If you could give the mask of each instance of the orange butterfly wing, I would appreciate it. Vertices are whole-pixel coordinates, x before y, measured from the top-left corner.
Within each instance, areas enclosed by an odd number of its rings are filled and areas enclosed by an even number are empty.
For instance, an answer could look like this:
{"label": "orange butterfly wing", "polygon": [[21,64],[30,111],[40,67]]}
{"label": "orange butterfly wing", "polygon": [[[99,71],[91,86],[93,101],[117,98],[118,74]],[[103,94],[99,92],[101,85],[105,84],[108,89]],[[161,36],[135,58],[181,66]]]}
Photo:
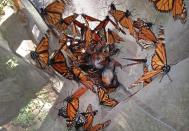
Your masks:
{"label": "orange butterfly wing", "polygon": [[175,19],[180,19],[182,23],[185,23],[187,19],[187,11],[185,7],[184,0],[175,0],[173,5],[172,14],[174,19],[177,20]]}
{"label": "orange butterfly wing", "polygon": [[46,37],[45,35],[37,46],[35,52],[37,52],[39,55],[39,61],[41,61],[45,63],[47,66],[49,58],[49,52],[48,51],[49,47],[49,43],[47,35]]}
{"label": "orange butterfly wing", "polygon": [[174,0],[150,0],[153,2],[156,9],[161,12],[168,12],[172,10],[173,6],[173,4]]}
{"label": "orange butterfly wing", "polygon": [[88,89],[84,86],[82,87],[81,87],[74,92],[72,96],[72,98],[78,98],[85,94]]}
{"label": "orange butterfly wing", "polygon": [[71,97],[67,97],[67,111],[68,121],[68,125],[72,123],[74,121],[79,108],[79,97],[81,97],[87,90],[87,88],[86,87],[82,87],[78,89],[72,94],[72,95]]}
{"label": "orange butterfly wing", "polygon": [[161,70],[163,66],[167,64],[166,52],[165,48],[165,44],[161,42],[159,42],[156,46],[155,50],[155,54],[152,56],[151,65],[154,71],[155,70]]}
{"label": "orange butterfly wing", "polygon": [[108,30],[106,34],[107,36],[107,42],[108,44],[121,43],[119,42],[124,41],[123,38],[121,38],[118,34],[114,32],[109,29]]}
{"label": "orange butterfly wing", "polygon": [[55,25],[57,29],[63,31],[67,29],[70,24],[74,21],[75,21],[75,20],[78,16],[78,14],[73,14],[75,15],[72,15],[60,20],[60,21],[55,24],[57,25]]}
{"label": "orange butterfly wing", "polygon": [[101,88],[96,89],[98,90],[98,95],[100,103],[100,104],[111,107],[115,107],[118,103],[118,101],[114,99],[108,97],[110,96],[105,92],[105,90]]}
{"label": "orange butterfly wing", "polygon": [[117,23],[118,21],[120,25],[128,29],[131,35],[134,35],[135,29],[134,31],[133,22],[130,16],[126,17],[126,14],[124,13],[127,13],[119,10],[110,10],[109,12],[114,18]]}
{"label": "orange butterfly wing", "polygon": [[52,61],[51,66],[59,73],[68,79],[73,79],[74,77],[74,76],[70,70],[69,69],[66,63],[65,57],[64,57],[63,53],[59,50],[55,52],[54,57],[49,61]]}
{"label": "orange butterfly wing", "polygon": [[89,131],[98,131],[103,129],[110,125],[111,121],[112,120],[108,120],[108,121],[103,122],[105,123],[98,124],[92,127]]}
{"label": "orange butterfly wing", "polygon": [[77,98],[70,98],[72,99],[70,103],[69,101],[67,104],[67,109],[68,123],[72,123],[74,120],[78,111],[79,107],[79,99]]}
{"label": "orange butterfly wing", "polygon": [[73,72],[76,77],[78,78],[80,82],[92,91],[94,91],[94,84],[92,80],[87,76],[88,75],[84,73],[79,67],[75,66],[73,66],[72,69]]}
{"label": "orange butterfly wing", "polygon": [[137,37],[138,35],[137,39],[140,40],[140,39],[151,42],[156,43],[157,41],[157,39],[155,35],[150,29],[151,28],[144,27],[140,27],[142,28],[138,30],[140,31],[136,34],[138,34]]}
{"label": "orange butterfly wing", "polygon": [[156,9],[161,12],[168,12],[172,11],[173,18],[176,20],[176,19],[180,19],[183,24],[186,22],[187,18],[187,11],[185,7],[184,0],[149,0],[153,2]]}
{"label": "orange butterfly wing", "polygon": [[92,106],[90,103],[87,108],[86,113],[90,113],[86,115],[87,122],[84,124],[83,128],[86,130],[91,128],[92,126],[93,121],[94,117],[94,114],[89,112],[92,112]]}
{"label": "orange butterfly wing", "polygon": [[56,0],[56,1],[48,5],[44,10],[44,11],[41,12],[42,16],[48,24],[53,25],[54,25],[61,20],[62,16],[63,11],[64,13],[65,4],[64,2]]}

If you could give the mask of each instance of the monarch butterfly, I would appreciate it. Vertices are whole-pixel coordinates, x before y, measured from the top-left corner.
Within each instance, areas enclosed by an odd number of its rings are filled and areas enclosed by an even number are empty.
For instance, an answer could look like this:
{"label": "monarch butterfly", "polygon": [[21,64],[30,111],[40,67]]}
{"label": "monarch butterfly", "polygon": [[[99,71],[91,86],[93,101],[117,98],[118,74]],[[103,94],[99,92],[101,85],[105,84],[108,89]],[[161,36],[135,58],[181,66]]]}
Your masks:
{"label": "monarch butterfly", "polygon": [[97,131],[101,130],[105,128],[111,124],[111,120],[108,120],[100,124],[98,124],[96,125],[91,127],[90,129],[86,130],[87,131]]}
{"label": "monarch butterfly", "polygon": [[55,70],[60,74],[64,76],[66,78],[72,80],[74,79],[74,76],[72,72],[69,68],[66,63],[66,60],[62,52],[60,51],[62,50],[59,50],[55,51],[55,52],[53,56],[49,61],[49,66],[50,64],[53,68]]}
{"label": "monarch butterfly", "polygon": [[49,46],[49,42],[48,37],[46,34],[41,40],[37,46],[35,50],[36,51],[31,51],[30,54],[31,58],[37,62],[40,66],[41,69],[44,69],[47,64],[48,66],[49,56],[49,51],[48,53]]}
{"label": "monarch butterfly", "polygon": [[98,124],[94,126],[92,125],[93,123],[94,117],[98,111],[98,110],[93,111],[92,109],[92,105],[90,103],[87,108],[86,113],[82,113],[86,116],[86,122],[83,126],[83,130],[86,131],[98,131],[103,129],[108,126],[111,122],[111,120],[106,121],[100,124]]}
{"label": "monarch butterfly", "polygon": [[55,24],[55,26],[59,31],[63,31],[67,29],[70,24],[78,17],[78,14],[74,13],[74,14],[63,19],[59,19],[61,20],[59,21]]}
{"label": "monarch butterfly", "polygon": [[67,120],[67,127],[69,127],[73,126],[73,123],[75,119],[78,112],[79,106],[79,97],[81,97],[87,90],[87,88],[86,87],[82,87],[80,88],[74,92],[71,96],[69,96],[63,100],[67,102],[67,103],[66,107],[64,107],[60,108],[58,112],[58,116],[61,116],[67,119],[66,122]]}
{"label": "monarch butterfly", "polygon": [[186,23],[187,19],[187,11],[185,5],[184,0],[150,0],[148,1],[153,2],[156,9],[157,10],[161,12],[172,12],[172,15],[174,19],[175,20],[179,19],[183,24]]}
{"label": "monarch butterfly", "polygon": [[112,44],[119,43],[124,41],[123,38],[122,38],[116,33],[109,29],[108,30],[106,33],[107,37],[107,42],[108,44]]}
{"label": "monarch butterfly", "polygon": [[135,82],[133,83],[140,83],[146,81],[147,81],[157,75],[161,73],[163,73],[163,75],[160,81],[161,81],[164,76],[167,75],[170,80],[171,81],[172,81],[169,76],[168,74],[171,68],[171,66],[167,64],[167,59],[165,46],[164,42],[164,38],[162,36],[164,35],[164,31],[162,27],[160,27],[160,29],[158,41],[156,45],[155,52],[153,56],[152,55],[151,64],[153,70],[152,71],[148,71],[148,72],[144,74]]}
{"label": "monarch butterfly", "polygon": [[[155,35],[152,31],[151,28],[152,24],[149,22],[147,22],[147,23],[142,20],[139,17],[136,22],[135,20],[134,22],[134,26],[136,30],[134,31],[136,31],[136,35],[137,43],[143,48],[147,48],[151,46],[157,42],[157,39]],[[142,42],[143,41],[145,42]]]}
{"label": "monarch butterfly", "polygon": [[54,25],[58,23],[62,18],[62,14],[64,11],[65,7],[65,3],[66,2],[57,0],[55,1],[50,4],[45,8],[41,8],[41,15],[45,21],[48,25]]}
{"label": "monarch butterfly", "polygon": [[76,118],[75,121],[75,126],[76,130],[77,130],[82,127],[83,129],[87,129],[88,127],[92,125],[93,119],[96,114],[98,111],[98,110],[93,111],[92,109],[92,105],[90,103],[87,108],[86,112],[79,113]]}
{"label": "monarch butterfly", "polygon": [[99,31],[106,28],[107,24],[110,22],[114,27],[120,31],[125,34],[125,32],[115,23],[111,20],[109,16],[106,16],[104,20],[103,20],[95,27],[94,31]]}
{"label": "monarch butterfly", "polygon": [[112,98],[109,98],[109,96],[106,92],[106,90],[102,88],[98,88],[97,91],[98,96],[100,104],[101,105],[103,105],[111,107],[115,107],[119,102],[116,100]]}
{"label": "monarch butterfly", "polygon": [[85,72],[80,69],[82,68],[80,68],[75,65],[74,65],[70,68],[72,68],[72,71],[76,78],[76,79],[80,79],[78,80],[89,89],[94,92],[96,92],[94,88],[94,84],[92,80],[90,78]]}
{"label": "monarch butterfly", "polygon": [[[88,129],[92,126],[94,117],[98,111],[96,110],[97,111],[93,111],[92,106],[93,105],[89,104],[86,110],[86,112],[87,114],[88,113],[87,115],[86,113],[86,117],[87,120],[83,127],[85,131],[86,130]],[[89,114],[89,112],[94,112],[92,113]]]}
{"label": "monarch butterfly", "polygon": [[127,12],[121,11],[116,9],[115,5],[112,3],[110,7],[109,14],[110,14],[114,17],[115,21],[121,25],[122,26],[128,29],[130,34],[133,35],[135,35],[135,31],[133,25],[133,21],[131,17],[131,12],[128,10],[125,11]]}

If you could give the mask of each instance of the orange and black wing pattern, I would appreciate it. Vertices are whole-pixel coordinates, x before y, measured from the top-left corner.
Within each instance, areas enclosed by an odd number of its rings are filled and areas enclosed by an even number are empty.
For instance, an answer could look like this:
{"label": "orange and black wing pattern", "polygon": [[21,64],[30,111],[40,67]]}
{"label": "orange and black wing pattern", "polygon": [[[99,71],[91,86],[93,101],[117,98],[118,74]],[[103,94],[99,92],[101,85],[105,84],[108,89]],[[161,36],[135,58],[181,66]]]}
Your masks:
{"label": "orange and black wing pattern", "polygon": [[64,11],[65,7],[65,3],[63,1],[59,1],[57,0],[55,1],[50,4],[45,8],[43,8],[45,9],[41,8],[41,14],[44,19],[48,25],[54,25],[59,22],[62,18],[62,14]]}
{"label": "orange and black wing pattern", "polygon": [[63,54],[60,50],[56,50],[58,51],[55,51],[54,56],[50,59],[49,63],[53,68],[55,70],[60,74],[64,76],[65,78],[70,79],[72,79],[70,80],[74,79],[74,76],[70,69],[69,69],[67,65],[66,60]]}
{"label": "orange and black wing pattern", "polygon": [[45,62],[43,63],[48,64],[49,54],[48,50],[49,48],[49,41],[47,36],[45,35],[37,46],[35,51],[39,54],[39,60]]}
{"label": "orange and black wing pattern", "polygon": [[89,89],[94,92],[95,92],[94,87],[94,83],[93,82],[88,75],[83,72],[85,71],[82,71],[82,69],[74,65],[72,66],[72,70],[76,78],[80,80],[79,81]]}
{"label": "orange and black wing pattern", "polygon": [[135,35],[135,31],[133,25],[133,21],[131,17],[131,14],[129,10],[126,10],[126,12],[122,11],[116,9],[114,5],[114,8],[111,7],[111,8],[109,12],[113,17],[115,20],[117,22],[122,26],[128,29],[130,34],[133,35]]}
{"label": "orange and black wing pattern", "polygon": [[165,44],[163,43],[158,43],[155,50],[155,54],[152,56],[151,65],[154,71],[155,70],[162,70],[163,66],[166,65],[167,65],[167,61],[165,48]]}
{"label": "orange and black wing pattern", "polygon": [[122,38],[116,33],[109,29],[108,30],[106,33],[107,37],[107,44],[112,44],[119,43],[124,41],[123,38]]}
{"label": "orange and black wing pattern", "polygon": [[74,20],[78,17],[78,13],[77,15],[76,13],[72,15],[60,20],[60,21],[55,24],[55,27],[59,30],[63,31],[67,29],[70,24],[74,21],[76,21]]}
{"label": "orange and black wing pattern", "polygon": [[86,131],[99,131],[105,128],[111,124],[111,120],[107,120],[109,121],[106,121],[100,124],[98,124],[92,127],[88,130]]}
{"label": "orange and black wing pattern", "polygon": [[153,43],[156,43],[157,41],[157,39],[154,33],[152,32],[150,28],[145,27],[141,27],[137,33],[136,32],[137,36],[137,41],[142,40]]}
{"label": "orange and black wing pattern", "polygon": [[[164,42],[164,38],[163,37],[164,33],[163,28],[160,28],[159,36],[158,41],[156,45],[155,52],[153,56],[152,57],[151,62],[151,66],[153,70],[149,71],[148,71],[145,73],[135,82],[133,83],[136,84],[141,83],[146,81],[150,81],[153,77],[163,72],[164,73],[163,75],[169,74],[167,73],[169,72],[171,67],[167,64],[167,59],[165,46]],[[134,86],[130,86],[131,89]]]}
{"label": "orange and black wing pattern", "polygon": [[101,105],[103,105],[111,107],[115,107],[119,102],[116,100],[112,98],[109,98],[109,96],[106,92],[105,89],[101,88],[98,88],[97,91],[99,92],[97,92],[99,100]]}
{"label": "orange and black wing pattern", "polygon": [[79,108],[79,97],[80,97],[84,94],[86,93],[87,89],[86,87],[82,87],[78,89],[72,94],[73,95],[67,97],[65,100],[66,102],[67,100],[67,109],[66,107],[67,111],[66,109],[67,113],[67,126],[70,127],[74,121],[78,112]]}
{"label": "orange and black wing pattern", "polygon": [[87,130],[91,128],[93,123],[93,121],[95,114],[92,109],[92,105],[90,104],[89,104],[86,111],[86,115],[85,115],[87,120],[86,121],[86,122],[83,127],[84,130]]}
{"label": "orange and black wing pattern", "polygon": [[99,23],[94,29],[94,31],[98,31],[106,28],[107,24],[111,21],[110,20],[109,16],[105,16],[107,17]]}
{"label": "orange and black wing pattern", "polygon": [[142,40],[148,43],[145,43],[147,44],[142,47],[145,48],[146,45],[148,47],[148,46],[156,43],[157,41],[157,39],[154,33],[151,29],[152,23],[148,22],[145,22],[139,18],[137,18],[137,20],[133,23],[135,28],[136,34],[136,36],[137,42],[141,43],[138,41]]}
{"label": "orange and black wing pattern", "polygon": [[187,11],[185,5],[184,0],[148,0],[152,2],[153,2],[156,9],[157,10],[161,12],[172,12],[173,17],[176,21],[176,19],[180,19],[183,24],[186,23],[187,17]]}
{"label": "orange and black wing pattern", "polygon": [[48,37],[46,34],[41,40],[37,46],[35,50],[36,51],[31,51],[30,54],[32,59],[35,60],[36,60],[42,69],[45,68],[46,65],[48,65],[49,57],[49,51],[48,53],[49,46],[49,42]]}

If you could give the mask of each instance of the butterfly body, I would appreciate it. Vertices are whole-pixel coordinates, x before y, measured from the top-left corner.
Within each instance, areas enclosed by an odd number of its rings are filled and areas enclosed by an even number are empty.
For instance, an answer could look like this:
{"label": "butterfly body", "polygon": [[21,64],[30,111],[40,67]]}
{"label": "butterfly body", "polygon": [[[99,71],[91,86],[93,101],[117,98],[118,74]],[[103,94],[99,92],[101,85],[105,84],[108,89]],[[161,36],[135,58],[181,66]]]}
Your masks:
{"label": "butterfly body", "polygon": [[126,10],[125,15],[127,17],[131,16],[131,12],[128,10]]}
{"label": "butterfly body", "polygon": [[35,51],[31,51],[30,54],[31,58],[34,60],[39,58],[39,54]]}
{"label": "butterfly body", "polygon": [[66,110],[66,107],[64,106],[59,109],[58,110],[58,116],[61,116],[65,118],[68,118]]}
{"label": "butterfly body", "polygon": [[168,74],[171,68],[171,66],[169,65],[164,65],[162,68],[162,72],[163,70],[164,74]]}

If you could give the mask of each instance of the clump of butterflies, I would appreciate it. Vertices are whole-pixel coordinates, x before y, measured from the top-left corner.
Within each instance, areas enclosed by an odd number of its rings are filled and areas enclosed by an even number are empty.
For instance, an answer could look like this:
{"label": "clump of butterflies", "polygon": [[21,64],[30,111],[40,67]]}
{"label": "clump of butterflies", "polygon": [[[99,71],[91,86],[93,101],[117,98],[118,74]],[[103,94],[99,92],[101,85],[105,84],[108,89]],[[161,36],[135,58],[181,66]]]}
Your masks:
{"label": "clump of butterflies", "polygon": [[[145,49],[151,46],[155,46],[155,51],[151,59],[152,70],[148,71],[147,59],[123,58],[133,62],[126,66],[131,66],[137,64],[143,64],[144,74],[127,88],[132,88],[143,82],[143,87],[149,84],[153,80],[153,78],[159,74],[163,74],[161,79],[166,75],[171,79],[168,74],[171,68],[167,61],[164,37],[164,31],[163,26],[160,25],[158,37],[152,30],[153,23],[145,21],[139,18],[137,20],[133,20],[130,10],[123,11],[116,9],[115,5],[112,3],[108,12],[109,15],[103,21],[86,14],[80,14],[86,22],[83,23],[77,20],[78,15],[76,13],[65,18],[61,18],[65,8],[65,2],[56,0],[46,7],[41,9],[40,14],[49,27],[50,30],[56,30],[59,34],[59,40],[60,48],[55,51],[51,58],[48,51],[49,47],[49,36],[47,32],[36,47],[35,51],[31,51],[31,58],[35,60],[43,70],[47,66],[51,66],[57,73],[70,80],[74,80],[83,84],[83,87],[81,87],[62,101],[67,104],[58,109],[58,115],[66,119],[68,130],[74,127],[77,129],[82,129],[86,131],[98,131],[108,126],[112,122],[109,120],[93,126],[93,120],[98,111],[92,109],[92,104],[88,105],[86,112],[79,112],[79,98],[89,90],[90,90],[98,96],[100,105],[111,107],[115,107],[119,103],[116,99],[110,98],[109,94],[115,91],[121,84],[118,80],[115,70],[116,66],[122,68],[122,65],[111,57],[119,53],[120,49],[118,49],[117,44],[124,41],[124,39],[114,31],[108,28],[107,27],[108,23],[112,24],[116,30],[120,32],[124,35],[126,35],[125,29],[130,35],[134,37],[141,48]],[[173,17],[176,19],[180,19],[182,23],[186,23],[186,11],[183,0],[150,0],[155,6],[158,11],[165,12],[172,11]],[[98,22],[99,24],[92,30],[90,26],[90,22]],[[66,30],[71,30],[71,34],[65,33]],[[128,99],[138,92],[139,91],[129,95]]]}

